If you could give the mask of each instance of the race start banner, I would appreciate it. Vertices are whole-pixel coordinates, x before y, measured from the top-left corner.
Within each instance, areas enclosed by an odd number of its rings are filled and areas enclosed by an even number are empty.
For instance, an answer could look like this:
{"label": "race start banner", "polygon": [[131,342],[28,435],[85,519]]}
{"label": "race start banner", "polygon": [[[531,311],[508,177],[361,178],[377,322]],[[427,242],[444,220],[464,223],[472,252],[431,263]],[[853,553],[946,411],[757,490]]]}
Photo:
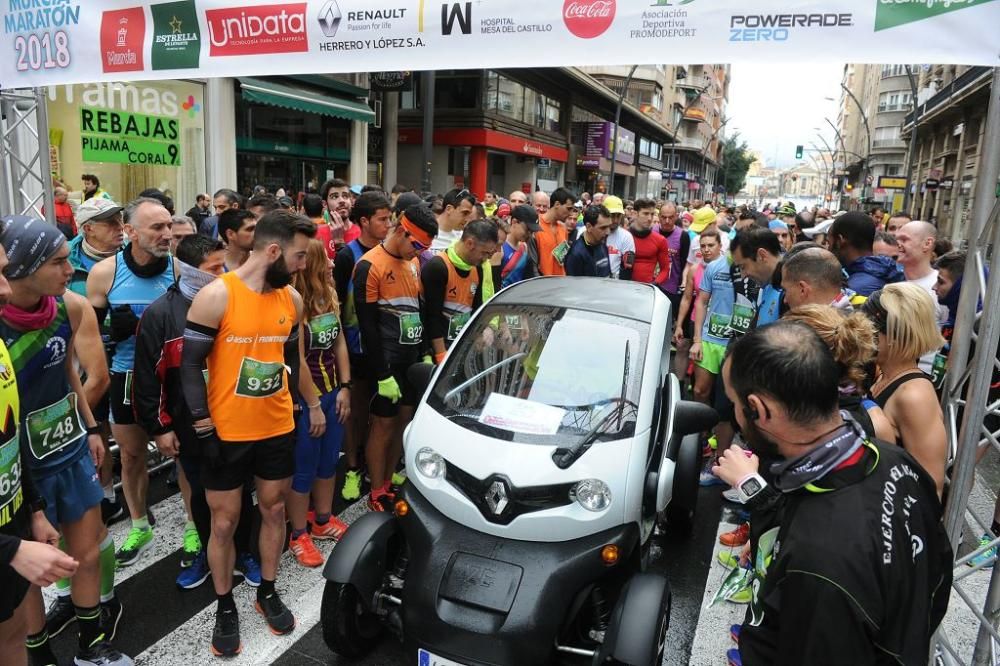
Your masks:
{"label": "race start banner", "polygon": [[473,68],[734,62],[786,63],[797,62],[949,63],[996,66],[1000,63],[1000,0],[709,0],[299,0],[183,0],[143,5],[131,0],[1,0],[6,55],[0,58],[0,88],[15,88],[74,83],[256,75]]}

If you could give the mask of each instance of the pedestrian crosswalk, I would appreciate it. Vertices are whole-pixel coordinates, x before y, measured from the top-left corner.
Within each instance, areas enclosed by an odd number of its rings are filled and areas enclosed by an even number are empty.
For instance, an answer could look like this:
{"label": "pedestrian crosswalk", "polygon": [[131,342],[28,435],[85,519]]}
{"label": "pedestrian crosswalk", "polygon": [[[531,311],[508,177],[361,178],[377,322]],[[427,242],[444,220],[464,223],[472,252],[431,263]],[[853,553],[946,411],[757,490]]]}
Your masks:
{"label": "pedestrian crosswalk", "polygon": [[[186,516],[180,493],[175,493],[150,507],[156,517],[155,538],[136,563],[117,572],[116,583],[118,594],[126,608],[114,644],[142,666],[163,666],[223,663],[211,656],[209,649],[215,614],[215,598],[210,579],[195,591],[179,590],[173,582],[179,570],[179,553]],[[310,630],[319,624],[324,581],[321,567],[308,569],[299,565],[287,550],[282,556],[276,585],[279,593],[296,618],[296,630],[289,635],[278,637],[271,634],[261,616],[254,609],[255,589],[244,584],[235,585],[233,592],[240,615],[243,650],[239,656],[224,662],[236,666],[253,666],[276,663]],[[344,522],[350,524],[368,510],[365,502],[355,502],[338,515]],[[129,529],[129,520],[108,527],[117,545],[123,541]],[[55,643],[57,653],[68,654],[75,631],[66,631]],[[317,540],[316,545],[326,558],[336,545],[333,541]],[[48,605],[55,597],[54,585],[42,590]],[[304,656],[289,663],[307,663],[308,657]],[[324,663],[336,662],[331,652]]]}

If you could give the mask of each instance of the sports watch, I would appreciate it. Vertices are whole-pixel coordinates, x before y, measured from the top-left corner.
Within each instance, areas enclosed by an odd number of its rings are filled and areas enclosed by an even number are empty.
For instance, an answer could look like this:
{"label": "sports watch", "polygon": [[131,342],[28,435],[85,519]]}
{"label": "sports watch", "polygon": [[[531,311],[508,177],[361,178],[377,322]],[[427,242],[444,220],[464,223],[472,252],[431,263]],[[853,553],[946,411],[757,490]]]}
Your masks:
{"label": "sports watch", "polygon": [[745,504],[763,490],[767,486],[767,482],[756,472],[745,477],[735,486],[741,502]]}

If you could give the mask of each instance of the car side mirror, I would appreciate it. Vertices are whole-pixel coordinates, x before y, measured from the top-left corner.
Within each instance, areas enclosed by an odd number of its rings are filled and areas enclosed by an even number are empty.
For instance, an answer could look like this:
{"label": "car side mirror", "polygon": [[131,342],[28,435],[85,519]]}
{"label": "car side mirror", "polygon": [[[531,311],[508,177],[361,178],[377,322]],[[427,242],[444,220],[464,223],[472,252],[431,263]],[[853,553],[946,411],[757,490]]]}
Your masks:
{"label": "car side mirror", "polygon": [[417,390],[418,395],[422,396],[429,384],[435,370],[434,364],[420,362],[412,365],[407,369],[407,379]]}
{"label": "car side mirror", "polygon": [[715,409],[697,401],[679,400],[675,406],[673,428],[673,434],[681,436],[708,431],[719,422],[719,416]]}

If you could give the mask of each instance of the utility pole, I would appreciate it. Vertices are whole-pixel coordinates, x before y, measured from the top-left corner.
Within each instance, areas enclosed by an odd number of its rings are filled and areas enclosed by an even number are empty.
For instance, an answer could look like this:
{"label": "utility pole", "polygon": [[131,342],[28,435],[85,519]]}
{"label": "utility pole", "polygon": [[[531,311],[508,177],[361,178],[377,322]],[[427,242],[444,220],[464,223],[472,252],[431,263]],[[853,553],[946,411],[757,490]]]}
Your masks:
{"label": "utility pole", "polygon": [[919,110],[917,102],[917,85],[910,65],[905,65],[905,68],[911,89],[911,100],[913,109],[912,118],[913,127],[911,133],[907,154],[905,168],[905,173],[907,180],[902,206],[904,211],[909,212],[911,197],[911,193],[916,187],[912,172],[913,166],[913,161],[916,151],[919,116]]}
{"label": "utility pole", "polygon": [[611,164],[609,184],[609,194],[614,194],[614,182],[617,162],[616,157],[617,153],[620,119],[622,106],[631,82],[638,65],[633,65],[627,76],[623,87],[618,99],[615,116],[613,132],[611,156]]}
{"label": "utility pole", "polygon": [[423,122],[422,155],[423,162],[422,177],[422,191],[428,193],[433,192],[432,177],[432,171],[434,140],[435,90],[435,73],[432,69],[422,73],[422,90]]}

